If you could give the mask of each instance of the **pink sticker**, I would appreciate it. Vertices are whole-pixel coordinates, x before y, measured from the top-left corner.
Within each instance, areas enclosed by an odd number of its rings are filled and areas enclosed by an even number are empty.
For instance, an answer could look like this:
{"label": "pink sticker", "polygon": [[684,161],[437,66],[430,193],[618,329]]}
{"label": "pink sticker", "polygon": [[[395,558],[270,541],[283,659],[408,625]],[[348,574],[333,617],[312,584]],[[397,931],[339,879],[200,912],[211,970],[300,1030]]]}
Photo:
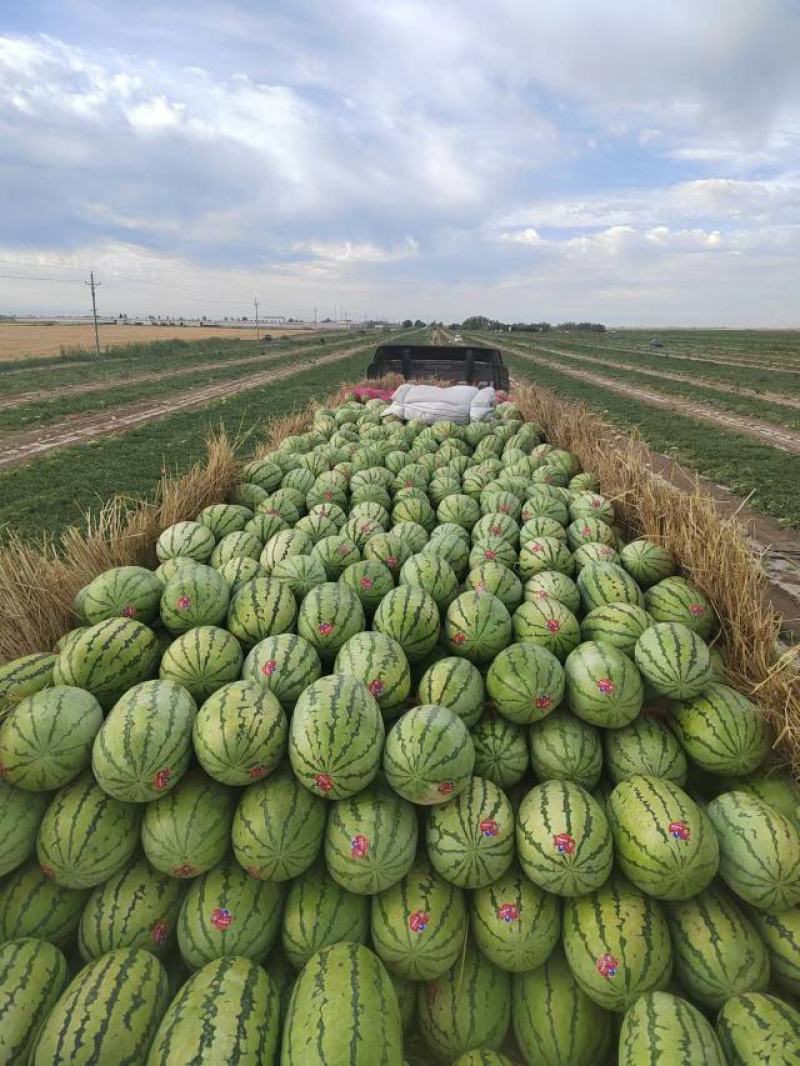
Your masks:
{"label": "pink sticker", "polygon": [[554,847],[561,854],[572,855],[575,851],[576,847],[576,843],[574,839],[571,835],[564,833],[554,835],[553,840]]}
{"label": "pink sticker", "polygon": [[611,695],[615,690],[615,684],[608,678],[603,678],[597,681],[597,689],[604,695]]}
{"label": "pink sticker", "polygon": [[211,922],[216,928],[224,931],[228,929],[232,923],[233,917],[230,911],[226,907],[214,909],[211,913],[210,918]]}
{"label": "pink sticker", "polygon": [[676,840],[689,841],[691,834],[690,828],[684,821],[674,821],[669,824],[669,832]]}
{"label": "pink sticker", "polygon": [[318,788],[324,792],[328,792],[332,790],[334,786],[334,783],[331,777],[324,773],[320,773],[314,776],[314,781]]}
{"label": "pink sticker", "polygon": [[262,667],[262,673],[266,676],[270,677],[275,671],[277,667],[277,660],[271,659],[264,663]]}
{"label": "pink sticker", "polygon": [[162,920],[154,923],[150,931],[150,936],[153,943],[160,946],[166,942],[169,934],[169,926],[167,922]]}
{"label": "pink sticker", "polygon": [[168,785],[172,776],[172,771],[168,768],[164,768],[153,774],[153,787],[158,791],[165,789]]}
{"label": "pink sticker", "polygon": [[512,903],[503,903],[497,909],[497,915],[499,919],[507,923],[519,920],[519,910],[518,906]]}
{"label": "pink sticker", "polygon": [[379,679],[374,679],[369,682],[367,687],[370,692],[376,699],[380,698],[384,691],[385,686],[383,681]]}
{"label": "pink sticker", "polygon": [[426,930],[430,920],[430,916],[425,911],[416,911],[410,915],[408,923],[411,930],[415,932],[423,932]]}
{"label": "pink sticker", "polygon": [[616,976],[619,966],[619,962],[612,954],[605,954],[597,959],[596,967],[601,976],[609,979]]}
{"label": "pink sticker", "polygon": [[333,624],[329,622],[323,622],[318,625],[318,631],[320,635],[324,636],[328,636],[332,634],[335,628]]}
{"label": "pink sticker", "polygon": [[485,819],[480,822],[479,828],[482,834],[487,837],[494,837],[498,835],[499,829],[498,823],[492,819]]}
{"label": "pink sticker", "polygon": [[369,842],[368,838],[360,834],[356,834],[351,841],[351,858],[363,858],[367,856],[369,849]]}

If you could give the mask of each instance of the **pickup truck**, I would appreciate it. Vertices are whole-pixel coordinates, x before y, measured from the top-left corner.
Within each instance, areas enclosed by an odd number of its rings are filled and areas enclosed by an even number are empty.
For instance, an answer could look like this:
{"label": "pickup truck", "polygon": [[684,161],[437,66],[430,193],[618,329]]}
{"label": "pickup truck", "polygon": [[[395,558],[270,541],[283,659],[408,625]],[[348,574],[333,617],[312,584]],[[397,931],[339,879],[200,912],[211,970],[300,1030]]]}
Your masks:
{"label": "pickup truck", "polygon": [[499,390],[509,390],[509,373],[503,362],[501,353],[497,349],[479,346],[429,345],[410,345],[401,343],[380,345],[376,349],[372,361],[367,369],[367,379],[376,380],[390,374],[400,374],[404,380],[435,379],[447,382],[481,387],[492,386]]}

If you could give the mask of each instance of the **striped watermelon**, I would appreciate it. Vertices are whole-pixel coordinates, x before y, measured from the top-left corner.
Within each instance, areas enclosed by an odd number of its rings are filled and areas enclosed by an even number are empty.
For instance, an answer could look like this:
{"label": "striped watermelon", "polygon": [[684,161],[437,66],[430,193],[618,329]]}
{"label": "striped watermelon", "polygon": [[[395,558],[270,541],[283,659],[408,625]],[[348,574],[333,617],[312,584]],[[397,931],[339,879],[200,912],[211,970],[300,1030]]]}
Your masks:
{"label": "striped watermelon", "polygon": [[388,784],[403,798],[419,805],[444,804],[467,788],[474,766],[474,746],[466,726],[454,711],[435,704],[423,704],[407,712],[394,724],[386,738],[383,754],[383,767]]}
{"label": "striped watermelon", "polygon": [[307,1066],[311,1063],[346,1063],[350,1066],[403,1066],[402,1031],[397,995],[391,980],[379,959],[363,945],[346,942],[327,947],[312,956],[301,971],[293,990],[284,1027],[281,1066]]}
{"label": "striped watermelon", "polygon": [[482,713],[484,698],[484,684],[482,676],[477,667],[466,659],[455,657],[444,657],[435,662],[425,670],[419,682],[418,691],[419,701],[424,704],[436,704],[447,708],[452,711],[470,728],[476,724]]}
{"label": "striped watermelon", "polygon": [[[585,491],[580,491],[571,495],[569,506],[570,517],[574,520],[590,516],[600,519],[611,525],[614,521],[614,511],[613,504],[604,497],[596,493]],[[547,462],[553,462],[550,456]]]}
{"label": "striped watermelon", "polygon": [[283,915],[281,936],[284,953],[293,967],[299,971],[314,954],[324,948],[340,942],[366,943],[369,932],[369,902],[366,897],[345,890],[331,878],[323,865],[317,864],[293,881],[287,895]]}
{"label": "striped watermelon", "polygon": [[411,553],[407,545],[403,544],[393,533],[387,533],[375,532],[366,540],[363,551],[363,558],[367,559],[382,562],[390,571],[395,579],[398,577],[400,569]]}
{"label": "striped watermelon", "polygon": [[576,574],[580,573],[585,567],[593,563],[608,563],[619,564],[620,558],[616,550],[609,545],[590,541],[579,546],[573,553],[573,558]]}
{"label": "striped watermelon", "polygon": [[558,898],[532,884],[517,867],[513,868],[490,885],[478,889],[471,896],[471,930],[477,946],[494,965],[507,972],[521,973],[536,969],[544,963],[560,939],[561,918]]}
{"label": "striped watermelon", "polygon": [[314,588],[329,581],[325,568],[320,560],[313,555],[294,555],[278,563],[273,567],[270,576],[274,579],[284,583],[292,593],[298,603]]}
{"label": "striped watermelon", "polygon": [[[247,530],[228,533],[218,541],[208,560],[208,566],[217,569],[233,559],[243,557],[258,560],[263,549],[263,542],[253,531]],[[263,515],[259,517],[268,521],[274,517]]]}
{"label": "striped watermelon", "polygon": [[422,526],[429,534],[436,524],[436,515],[427,498],[410,497],[402,499],[396,496],[394,505],[391,514],[392,525],[407,521],[412,521]]}
{"label": "striped watermelon", "polygon": [[502,789],[510,788],[521,780],[530,764],[525,729],[493,713],[486,713],[472,731],[472,738],[475,751],[475,774],[492,782]]}
{"label": "striped watermelon", "polygon": [[139,622],[126,618],[114,618],[89,627],[60,653],[56,661],[59,683],[86,689],[92,693],[104,708],[109,709],[126,689],[154,675],[160,656],[160,646],[151,629]]}
{"label": "striped watermelon", "polygon": [[339,578],[339,582],[353,592],[358,598],[366,614],[371,615],[383,598],[394,586],[394,579],[390,570],[385,564],[375,560],[363,560],[347,568]]}
{"label": "striped watermelon", "polygon": [[800,835],[794,825],[773,808],[749,793],[733,791],[721,794],[708,805],[708,814],[718,835],[720,847],[720,877],[742,900],[764,911],[780,911],[800,904]]}
{"label": "striped watermelon", "polygon": [[444,498],[437,508],[436,515],[438,523],[451,522],[460,526],[469,531],[475,526],[481,516],[481,507],[478,502],[471,497],[460,493],[455,493]]}
{"label": "striped watermelon", "polygon": [[227,956],[208,963],[185,983],[170,1004],[153,1039],[145,1066],[185,1066],[189,1063],[206,1065],[229,1063],[238,1066],[258,1066],[275,1063],[280,1033],[278,986],[262,967],[246,958]]}
{"label": "striped watermelon", "polygon": [[569,966],[583,991],[600,1006],[612,1011],[626,1011],[644,993],[665,988],[669,981],[672,969],[672,956],[667,922],[659,903],[641,893],[618,874],[596,891],[567,901],[563,915],[563,944]]}
{"label": "striped watermelon", "polygon": [[632,604],[616,603],[594,608],[584,617],[580,626],[582,640],[595,641],[599,640],[611,645],[630,656],[634,655],[634,649],[640,637],[653,626],[652,618],[641,608]]}
{"label": "striped watermelon", "polygon": [[432,597],[440,610],[445,610],[456,597],[458,590],[458,578],[450,565],[441,555],[429,552],[409,556],[400,569],[398,580],[399,584],[419,588]]}
{"label": "striped watermelon", "polygon": [[37,834],[51,798],[44,794],[31,794],[13,786],[0,775],[0,877],[22,865],[33,853],[36,846]]}
{"label": "striped watermelon", "polygon": [[699,696],[671,706],[671,721],[679,740],[691,759],[704,770],[725,775],[745,774],[757,768],[766,758],[772,743],[771,731],[762,712],[744,696],[727,686],[710,682]]}
{"label": "striped watermelon", "polygon": [[621,563],[639,585],[645,589],[675,574],[676,568],[674,558],[666,548],[645,539],[639,539],[631,542],[623,547],[621,553]]}
{"label": "striped watermelon", "polygon": [[245,481],[255,484],[268,492],[273,492],[278,488],[283,477],[283,472],[280,466],[268,457],[264,457],[247,463],[242,471],[242,476]]}
{"label": "striped watermelon", "polygon": [[260,642],[250,650],[242,668],[242,676],[244,680],[257,683],[272,693],[286,710],[290,710],[306,687],[321,676],[322,670],[320,659],[312,645],[303,638],[292,634],[281,634]]}
{"label": "striped watermelon", "polygon": [[415,1019],[416,1009],[416,984],[394,974],[388,972],[397,995],[402,1027],[404,1035],[410,1029]]}
{"label": "striped watermelon", "polygon": [[719,1010],[729,998],[743,992],[766,990],[770,979],[770,966],[767,951],[755,927],[722,886],[714,884],[690,899],[670,903],[666,908],[674,955],[676,975],[690,997],[699,1006]]}
{"label": "striped watermelon", "polygon": [[800,785],[794,779],[788,770],[779,766],[767,765],[745,776],[730,778],[729,787],[738,791],[750,792],[776,809],[800,829]]}
{"label": "striped watermelon", "polygon": [[[244,531],[251,533],[264,545],[271,537],[287,528],[287,524],[278,515],[262,513],[254,514],[244,527]],[[260,552],[253,558],[259,558]]]}
{"label": "striped watermelon", "polygon": [[0,946],[0,998],[2,1022],[0,1026],[0,1062],[10,1065],[28,1063],[28,1056],[39,1029],[65,988],[68,980],[67,960],[58,948],[41,940],[25,938],[15,938]]}
{"label": "striped watermelon", "polygon": [[580,641],[580,628],[577,619],[564,604],[553,598],[546,597],[524,601],[513,614],[514,639],[520,643],[537,645],[547,649],[562,662],[576,648]]}
{"label": "striped watermelon", "polygon": [[558,571],[552,570],[543,570],[527,579],[523,587],[524,601],[533,601],[545,598],[551,598],[560,602],[574,614],[580,610],[580,593],[577,586],[571,577]]}
{"label": "striped watermelon", "polygon": [[335,582],[347,568],[361,560],[361,552],[357,544],[350,537],[335,533],[318,540],[311,552],[311,557],[322,565],[326,575],[326,581]]}
{"label": "striped watermelon", "polygon": [[215,546],[215,535],[202,523],[191,521],[182,521],[169,526],[161,533],[156,542],[155,549],[160,562],[177,557],[188,557],[204,564],[208,560]]}
{"label": "striped watermelon", "polygon": [[686,900],[702,892],[716,875],[719,864],[719,845],[714,831],[704,811],[675,783],[661,778],[636,775],[616,785],[611,793],[606,808],[618,867],[637,888],[661,900]]}
{"label": "striped watermelon", "polygon": [[421,589],[404,585],[392,590],[383,598],[374,615],[373,628],[398,642],[403,649],[410,663],[421,661],[432,651],[438,641],[440,630],[439,612],[435,600]]}
{"label": "striped watermelon", "polygon": [[134,805],[120,802],[106,794],[95,782],[90,772],[86,771],[70,784],[55,793],[40,824],[36,846],[38,860],[44,873],[58,884],[67,888],[89,888],[102,883],[122,868],[129,861],[137,847],[139,838],[140,809]]}
{"label": "striped watermelon", "polygon": [[593,726],[583,721],[564,708],[560,708],[541,721],[533,724],[529,731],[529,741],[531,764],[535,774],[541,781],[560,780],[570,781],[587,790],[593,789],[599,781],[603,764],[602,747],[598,730]]}
{"label": "striped watermelon", "polygon": [[323,801],[301,786],[288,768],[284,766],[271,776],[247,788],[241,797],[234,818],[231,833],[232,846],[237,860],[250,875],[266,881],[285,881],[300,875],[314,862],[322,844],[327,812]]}
{"label": "striped watermelon", "polygon": [[476,523],[471,532],[471,544],[484,544],[490,547],[499,541],[505,541],[514,546],[519,542],[520,528],[517,522],[508,514],[496,512],[486,514]]}
{"label": "striped watermelon", "polygon": [[208,566],[199,564],[178,574],[165,585],[161,599],[160,614],[162,623],[167,630],[174,634],[183,633],[196,626],[221,624],[226,617],[230,596],[230,586],[222,574]]}
{"label": "striped watermelon", "polygon": [[342,584],[327,582],[312,589],[302,601],[297,618],[297,632],[315,648],[324,664],[332,663],[338,651],[349,638],[365,629],[364,611],[358,598],[351,590]]}
{"label": "striped watermelon", "polygon": [[288,751],[293,770],[301,784],[315,794],[333,800],[348,798],[365,788],[373,779],[379,767],[384,737],[384,726],[379,706],[366,685],[352,677],[342,674],[333,674],[312,683],[298,699],[290,725]]}
{"label": "striped watermelon", "polygon": [[78,926],[88,891],[68,889],[56,884],[43,874],[37,862],[32,861],[17,869],[0,884],[0,942],[25,937],[49,941],[59,946],[67,944]]}
{"label": "striped watermelon", "polygon": [[642,608],[646,606],[642,592],[632,577],[619,565],[609,562],[591,562],[581,568],[576,580],[584,610],[588,613],[595,608],[615,603],[628,603]]}
{"label": "striped watermelon", "polygon": [[227,629],[246,647],[250,647],[264,639],[293,629],[297,612],[297,606],[293,595],[285,583],[270,577],[254,578],[242,586],[232,598],[227,614]]}
{"label": "striped watermelon", "polygon": [[468,929],[466,904],[461,889],[440,878],[426,861],[418,860],[404,878],[389,888],[371,898],[371,932],[374,948],[392,974],[414,981],[431,980],[445,975],[461,956]]}
{"label": "striped watermelon", "polygon": [[526,580],[541,572],[548,571],[558,571],[570,577],[574,571],[574,561],[570,550],[560,537],[545,537],[539,536],[521,543],[519,555],[519,574],[522,579]]}
{"label": "striped watermelon", "polygon": [[418,1011],[419,1027],[425,1042],[438,1058],[450,1061],[468,1051],[483,1048],[497,1050],[503,1043],[510,1024],[510,980],[508,975],[496,967],[478,951],[468,946],[462,960],[458,962],[442,977],[421,987],[418,996]]}
{"label": "striped watermelon", "polygon": [[467,563],[467,569],[473,570],[489,562],[495,563],[510,569],[516,569],[518,562],[518,553],[515,547],[510,542],[497,539],[493,544],[475,544],[470,550]]}
{"label": "striped watermelon", "polygon": [[340,800],[333,806],[326,826],[324,852],[328,871],[335,881],[349,891],[362,895],[378,893],[396,883],[408,873],[416,855],[418,836],[417,816],[413,806],[390,789],[379,777],[372,785],[349,799]]}
{"label": "striped watermelon", "polygon": [[586,544],[600,544],[612,547],[616,546],[616,535],[612,527],[605,522],[593,516],[587,516],[575,520],[567,527],[566,534],[569,547],[574,551]]}
{"label": "striped watermelon", "polygon": [[240,644],[232,634],[218,627],[208,626],[199,626],[176,638],[163,655],[159,670],[159,677],[163,680],[172,681],[186,688],[197,702],[201,703],[226,683],[238,679],[242,668],[243,656]]}
{"label": "striped watermelon", "polygon": [[428,541],[428,534],[424,527],[415,522],[409,521],[396,523],[392,526],[392,534],[403,543],[407,544],[413,554],[421,552],[423,548]]}
{"label": "striped watermelon", "polygon": [[479,664],[487,663],[512,641],[512,623],[510,614],[501,601],[490,592],[462,592],[447,609],[444,630],[448,647],[456,654]]}
{"label": "striped watermelon", "polygon": [[569,522],[569,517],[567,507],[563,500],[548,493],[533,492],[523,505],[520,516],[523,523],[526,523],[537,517],[550,517],[565,527]]}
{"label": "striped watermelon", "polygon": [[53,669],[57,659],[56,655],[48,653],[37,653],[12,660],[0,666],[0,715],[4,714],[8,709],[25,698],[39,691],[53,683]]}
{"label": "striped watermelon", "polygon": [[617,649],[600,641],[588,641],[579,645],[567,658],[565,663],[566,703],[577,716],[590,723],[603,728],[619,728],[628,724],[636,718],[644,702],[644,687],[638,669],[630,659]]}
{"label": "striped watermelon", "polygon": [[195,717],[192,728],[192,742],[199,763],[209,776],[226,785],[244,786],[274,771],[284,754],[288,737],[288,727],[286,715],[277,698],[267,689],[256,681],[240,681],[225,685],[206,700]]}
{"label": "striped watermelon", "polygon": [[716,627],[716,621],[712,607],[701,591],[684,577],[670,576],[651,586],[647,591],[645,598],[645,606],[656,622],[678,622],[687,626],[695,632],[704,640],[709,640]]}
{"label": "striped watermelon", "polygon": [[381,633],[363,632],[353,636],[339,649],[334,665],[334,672],[355,678],[365,684],[377,702],[385,718],[395,717],[403,708],[411,688],[411,675],[409,665],[402,647],[397,642]]}
{"label": "striped watermelon", "polygon": [[[310,536],[301,530],[291,528],[279,531],[268,540],[259,558],[259,562],[269,575],[277,564],[290,557],[300,555],[307,556],[311,554],[314,545]],[[280,515],[291,525],[293,521],[285,515]]]}
{"label": "striped watermelon", "polygon": [[162,585],[154,573],[144,567],[134,566],[111,568],[99,575],[86,587],[83,599],[83,610],[88,624],[94,624],[116,617],[131,618],[146,624],[150,623],[158,616]]}
{"label": "striped watermelon", "polygon": [[[422,550],[424,554],[432,553],[442,556],[450,565],[458,578],[462,579],[470,568],[485,560],[485,556],[481,551],[480,558],[476,556],[472,562],[473,557],[469,547],[468,535],[461,527],[441,526],[435,529],[428,542]],[[460,536],[451,529],[458,529],[464,535]],[[440,529],[445,532],[439,533]]]}
{"label": "striped watermelon", "polygon": [[667,779],[681,786],[687,781],[687,760],[683,749],[671,731],[659,719],[643,714],[622,729],[605,730],[605,762],[611,780],[616,784],[637,775],[645,775]]}
{"label": "striped watermelon", "polygon": [[239,956],[258,961],[272,949],[280,933],[284,889],[280,884],[262,881],[250,876],[234,859],[228,859],[195,880],[183,899],[177,926],[177,939],[181,955],[187,966],[194,970],[222,956]]}
{"label": "striped watermelon", "polygon": [[729,999],[717,1017],[716,1030],[728,1066],[793,1066],[797,1061],[797,1050],[800,1045],[800,1012],[776,996],[757,993],[747,993]]}
{"label": "striped watermelon", "polygon": [[568,897],[580,896],[601,887],[607,880],[611,871],[613,856],[612,838],[606,816],[597,801],[583,789],[570,781],[547,781],[531,789],[522,801],[517,816],[517,852],[523,871],[534,884],[549,892]]}
{"label": "striped watermelon", "polygon": [[0,772],[10,784],[28,791],[54,790],[66,784],[89,765],[93,741],[103,721],[102,709],[96,699],[87,691],[67,686],[55,686],[32,695],[14,706],[0,726]]}
{"label": "striped watermelon", "polygon": [[103,1066],[114,1063],[143,1063],[169,999],[167,975],[161,963],[149,952],[132,949],[121,949],[101,956],[82,969],[59,998],[39,1032],[31,1053],[30,1066]]}
{"label": "striped watermelon", "polygon": [[229,844],[236,794],[230,789],[213,780],[197,769],[191,769],[168,794],[146,806],[142,826],[142,846],[147,859],[158,870],[178,879],[195,877],[217,865],[224,857]]}
{"label": "striped watermelon", "polygon": [[534,644],[520,643],[513,644],[502,651],[495,657],[486,675],[487,692],[500,714],[511,722],[520,725],[527,725],[542,719],[556,708],[563,698],[565,685],[564,672],[556,656],[545,648]]}
{"label": "striped watermelon", "polygon": [[135,948],[161,955],[174,940],[174,932],[184,893],[184,883],[156,870],[143,858],[138,858],[93,890],[86,903],[80,920],[78,944],[82,959],[89,961],[118,948]]}
{"label": "striped watermelon", "polygon": [[681,997],[664,992],[649,992],[639,998],[625,1014],[620,1034],[618,1066],[633,1066],[696,1062],[705,1066],[729,1066],[710,1022],[691,1004]]}
{"label": "striped watermelon", "polygon": [[[537,539],[541,537],[551,537],[567,543],[567,532],[562,523],[552,517],[544,516],[536,516],[525,522],[520,531],[520,538],[522,542]],[[570,549],[576,545],[569,545]]]}
{"label": "striped watermelon", "polygon": [[511,864],[514,854],[514,814],[510,803],[504,792],[490,781],[474,776],[464,791],[460,792],[451,802],[432,807],[428,814],[426,829],[426,850],[432,865],[439,875],[452,883],[465,888],[478,888],[491,883],[504,874]]}
{"label": "striped watermelon", "polygon": [[636,643],[634,654],[636,663],[644,679],[659,696],[680,700],[692,699],[700,694],[713,679],[709,653],[706,645],[691,629],[679,623],[656,623],[644,632]]}
{"label": "striped watermelon", "polygon": [[500,600],[509,612],[514,612],[523,600],[523,589],[522,584],[514,572],[507,566],[493,560],[487,560],[470,570],[465,580],[465,589],[477,592],[486,592],[490,593]]}
{"label": "striped watermelon", "polygon": [[253,513],[249,508],[234,504],[214,504],[203,509],[196,517],[196,521],[210,529],[217,541],[229,533],[242,530],[253,517]]}
{"label": "striped watermelon", "polygon": [[517,1042],[528,1066],[596,1066],[604,1061],[611,1041],[611,1016],[586,995],[574,978],[561,951],[557,948],[542,966],[529,972],[515,974],[512,985],[512,1023]]}
{"label": "striped watermelon", "polygon": [[[325,560],[330,562],[333,576],[343,562],[339,555],[344,557],[351,551],[355,553],[354,559],[360,558],[360,552],[357,545],[340,536],[337,524],[326,514],[316,512],[300,518],[294,528],[308,534],[314,544],[311,555],[321,561]],[[342,544],[346,547],[341,553],[337,552],[337,547]],[[319,551],[320,545],[325,546]],[[331,541],[330,545],[325,543]]]}
{"label": "striped watermelon", "polygon": [[776,985],[795,996],[800,995],[800,906],[772,914],[757,910],[750,910],[750,916],[766,947],[769,957],[771,976]]}

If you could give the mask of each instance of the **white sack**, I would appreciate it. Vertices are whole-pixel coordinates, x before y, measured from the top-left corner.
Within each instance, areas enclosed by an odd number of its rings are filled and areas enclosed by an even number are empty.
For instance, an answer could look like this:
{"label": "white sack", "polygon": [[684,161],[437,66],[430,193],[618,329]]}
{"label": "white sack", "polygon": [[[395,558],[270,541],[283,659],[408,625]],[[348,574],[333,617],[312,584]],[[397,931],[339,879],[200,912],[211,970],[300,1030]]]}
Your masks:
{"label": "white sack", "polygon": [[482,421],[494,416],[495,390],[491,388],[480,390],[472,386],[438,387],[405,383],[393,393],[391,405],[382,411],[382,416],[396,416],[408,421],[418,421],[429,424],[439,421],[449,421],[459,424],[467,424],[471,421]]}

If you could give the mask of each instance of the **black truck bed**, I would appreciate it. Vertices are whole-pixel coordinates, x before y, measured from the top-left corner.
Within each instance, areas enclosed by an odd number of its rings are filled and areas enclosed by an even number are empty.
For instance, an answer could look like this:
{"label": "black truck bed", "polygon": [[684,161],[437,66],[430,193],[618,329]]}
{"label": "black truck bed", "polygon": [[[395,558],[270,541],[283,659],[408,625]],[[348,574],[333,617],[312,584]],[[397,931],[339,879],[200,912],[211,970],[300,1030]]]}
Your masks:
{"label": "black truck bed", "polygon": [[477,346],[451,346],[385,344],[377,347],[372,362],[367,369],[367,379],[378,379],[388,374],[399,374],[406,380],[431,377],[454,383],[463,383],[480,387],[491,385],[498,389],[509,390],[509,371],[503,364],[501,353],[496,349]]}

